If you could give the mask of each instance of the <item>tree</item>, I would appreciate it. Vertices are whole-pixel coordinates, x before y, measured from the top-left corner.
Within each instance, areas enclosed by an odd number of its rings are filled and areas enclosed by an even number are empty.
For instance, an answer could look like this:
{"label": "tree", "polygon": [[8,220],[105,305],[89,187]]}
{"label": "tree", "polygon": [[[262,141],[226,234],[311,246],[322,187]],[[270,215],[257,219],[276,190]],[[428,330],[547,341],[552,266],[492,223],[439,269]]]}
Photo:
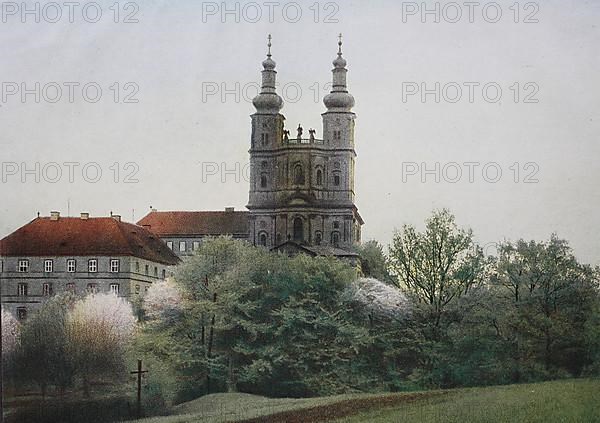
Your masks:
{"label": "tree", "polygon": [[404,225],[402,231],[395,233],[390,250],[390,259],[393,272],[398,276],[400,285],[416,298],[418,302],[426,305],[426,310],[431,317],[431,322],[435,328],[439,327],[444,313],[450,302],[465,294],[473,287],[482,283],[485,274],[486,260],[480,247],[474,243],[472,231],[458,228],[453,215],[447,210],[435,211],[426,222],[425,232],[418,232],[412,225]]}
{"label": "tree", "polygon": [[376,279],[388,283],[393,284],[397,282],[389,270],[389,261],[383,250],[383,246],[375,240],[371,240],[362,244],[357,247],[357,252],[360,258],[361,270],[364,276]]}
{"label": "tree", "polygon": [[500,246],[494,282],[504,288],[506,294],[511,301],[510,314],[505,316],[503,332],[509,340],[514,362],[514,371],[513,380],[518,382],[525,378],[548,378],[562,375],[565,371],[572,375],[579,375],[584,367],[590,363],[592,359],[586,352],[585,334],[587,321],[593,317],[597,296],[597,275],[589,266],[581,265],[574,256],[567,242],[553,234],[548,242],[525,241],[521,240],[514,243],[506,242]]}
{"label": "tree", "polygon": [[14,353],[17,348],[18,343],[20,326],[18,322],[11,313],[2,308],[1,312],[2,314],[1,319],[2,361],[8,361]]}
{"label": "tree", "polygon": [[90,382],[92,377],[108,377],[114,379],[122,378],[126,371],[126,347],[131,338],[135,324],[135,318],[130,304],[124,299],[111,293],[107,294],[92,294],[76,302],[68,318],[67,330],[68,338],[68,356],[72,362],[76,373],[83,381],[84,395],[90,397]]}
{"label": "tree", "polygon": [[156,282],[151,285],[143,299],[143,308],[145,319],[149,320],[170,322],[176,320],[183,311],[182,300],[182,296],[180,291],[172,279]]}
{"label": "tree", "polygon": [[20,344],[17,350],[17,359],[18,376],[21,382],[31,381],[37,383],[45,397],[47,389],[50,385],[58,386],[62,392],[73,383],[74,369],[68,353],[68,341],[66,328],[69,309],[74,299],[68,294],[62,294],[54,297],[47,301],[23,324],[20,339]]}

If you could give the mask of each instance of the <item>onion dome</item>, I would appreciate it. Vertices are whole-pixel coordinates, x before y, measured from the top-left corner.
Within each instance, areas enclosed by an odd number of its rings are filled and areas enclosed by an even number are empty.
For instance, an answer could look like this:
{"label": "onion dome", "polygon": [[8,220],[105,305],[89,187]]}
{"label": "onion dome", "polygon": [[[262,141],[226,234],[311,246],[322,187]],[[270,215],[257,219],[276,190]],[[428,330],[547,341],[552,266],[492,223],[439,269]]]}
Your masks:
{"label": "onion dome", "polygon": [[333,76],[333,84],[332,91],[324,97],[324,103],[328,111],[333,112],[350,112],[355,103],[353,96],[348,93],[346,82],[347,69],[346,68],[347,62],[342,56],[342,52],[341,48],[342,44],[342,33],[339,36],[337,58],[333,61],[334,69],[332,70]]}
{"label": "onion dome", "polygon": [[253,99],[253,103],[258,113],[265,114],[278,114],[283,106],[283,100],[276,92],[276,76],[277,72],[275,70],[276,63],[271,57],[271,36],[269,33],[268,40],[268,51],[267,58],[262,63],[263,68],[262,75],[262,83],[261,92]]}

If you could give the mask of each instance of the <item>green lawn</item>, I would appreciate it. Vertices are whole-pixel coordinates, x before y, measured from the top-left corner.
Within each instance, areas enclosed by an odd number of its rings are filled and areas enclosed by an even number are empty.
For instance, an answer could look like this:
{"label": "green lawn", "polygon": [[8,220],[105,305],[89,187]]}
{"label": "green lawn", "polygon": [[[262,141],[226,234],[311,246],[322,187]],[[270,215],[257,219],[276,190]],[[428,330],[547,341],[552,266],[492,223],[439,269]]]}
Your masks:
{"label": "green lawn", "polygon": [[600,422],[600,379],[580,379],[530,384],[411,393],[346,395],[306,399],[273,399],[245,394],[218,394],[206,396],[176,407],[172,416],[139,420],[148,423],[221,422],[243,421],[260,422],[311,422],[315,421],[343,423],[371,422],[375,423],[394,422],[458,422],[462,423],[479,422],[541,422],[545,423],[560,422],[578,422],[585,423]]}
{"label": "green lawn", "polygon": [[367,421],[371,423],[398,422],[408,423],[413,422],[476,422],[542,422],[546,423],[557,422],[577,422],[586,423],[600,422],[600,380],[569,380],[530,384],[456,390],[449,396],[430,399],[392,408],[362,413],[347,418],[335,420],[335,423],[355,423]]}

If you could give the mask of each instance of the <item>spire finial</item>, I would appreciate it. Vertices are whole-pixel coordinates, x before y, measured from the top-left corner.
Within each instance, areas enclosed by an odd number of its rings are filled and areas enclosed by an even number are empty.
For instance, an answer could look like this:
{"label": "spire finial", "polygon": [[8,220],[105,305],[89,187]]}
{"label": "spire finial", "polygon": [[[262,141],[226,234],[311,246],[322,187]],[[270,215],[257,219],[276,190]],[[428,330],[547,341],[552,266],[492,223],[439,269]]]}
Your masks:
{"label": "spire finial", "polygon": [[342,53],[341,47],[342,45],[342,34],[341,32],[338,36],[339,41],[338,42],[338,55],[341,55]]}
{"label": "spire finial", "polygon": [[271,41],[272,37],[271,34],[268,34],[268,45],[267,43],[268,48],[268,52],[267,57],[271,58]]}

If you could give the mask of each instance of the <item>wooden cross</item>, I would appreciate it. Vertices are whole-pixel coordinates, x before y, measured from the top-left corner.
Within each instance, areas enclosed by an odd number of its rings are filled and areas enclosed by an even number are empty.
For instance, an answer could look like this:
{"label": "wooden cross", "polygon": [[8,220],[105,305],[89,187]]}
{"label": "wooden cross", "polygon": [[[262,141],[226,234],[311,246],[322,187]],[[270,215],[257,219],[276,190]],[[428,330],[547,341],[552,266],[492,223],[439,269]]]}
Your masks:
{"label": "wooden cross", "polygon": [[129,373],[133,374],[137,374],[137,417],[140,418],[141,416],[141,386],[142,374],[149,372],[146,370],[142,370],[142,360],[137,359],[139,360],[138,361],[137,371],[132,371]]}

